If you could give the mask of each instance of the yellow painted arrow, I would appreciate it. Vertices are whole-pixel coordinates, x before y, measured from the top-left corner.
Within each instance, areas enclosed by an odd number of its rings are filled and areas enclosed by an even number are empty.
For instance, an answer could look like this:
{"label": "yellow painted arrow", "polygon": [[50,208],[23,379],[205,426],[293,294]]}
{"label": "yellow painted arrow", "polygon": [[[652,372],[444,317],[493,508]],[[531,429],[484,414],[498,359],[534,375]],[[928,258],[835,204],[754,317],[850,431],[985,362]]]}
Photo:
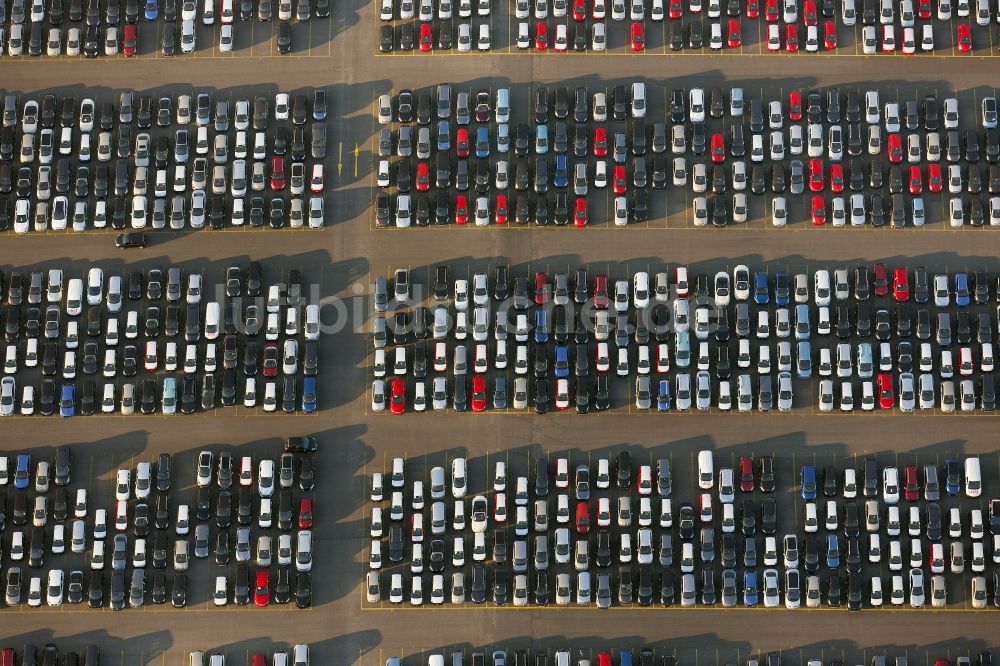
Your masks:
{"label": "yellow painted arrow", "polygon": [[356,143],[354,150],[354,176],[357,177],[358,175],[358,166],[360,151],[359,145]]}
{"label": "yellow painted arrow", "polygon": [[339,142],[337,167],[338,175],[339,176],[341,175],[343,166],[342,158],[343,146],[342,142]]}

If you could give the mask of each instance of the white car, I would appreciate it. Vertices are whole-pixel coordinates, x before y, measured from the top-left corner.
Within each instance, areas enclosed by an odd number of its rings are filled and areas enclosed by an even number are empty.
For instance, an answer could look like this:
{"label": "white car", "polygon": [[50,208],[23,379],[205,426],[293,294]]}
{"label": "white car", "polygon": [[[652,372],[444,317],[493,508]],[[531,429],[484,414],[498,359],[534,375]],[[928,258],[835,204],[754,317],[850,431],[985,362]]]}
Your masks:
{"label": "white car", "polygon": [[48,606],[61,606],[63,599],[64,573],[61,569],[49,570],[48,576],[48,580],[46,592],[46,602]]}

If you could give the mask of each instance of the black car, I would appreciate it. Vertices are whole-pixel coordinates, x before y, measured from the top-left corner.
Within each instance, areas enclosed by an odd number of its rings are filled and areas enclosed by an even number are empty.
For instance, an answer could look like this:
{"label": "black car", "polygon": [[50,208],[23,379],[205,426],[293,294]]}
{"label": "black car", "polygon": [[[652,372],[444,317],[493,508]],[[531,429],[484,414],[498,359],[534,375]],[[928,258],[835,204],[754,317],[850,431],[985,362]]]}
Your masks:
{"label": "black car", "polygon": [[177,608],[182,608],[186,606],[187,602],[187,590],[188,584],[187,575],[182,573],[176,573],[173,577],[173,582],[171,592],[171,604]]}
{"label": "black car", "polygon": [[273,594],[275,602],[279,604],[287,604],[291,599],[290,571],[288,567],[283,566],[278,568]]}
{"label": "black car", "polygon": [[88,604],[90,608],[101,608],[103,605],[103,575],[102,571],[96,570],[91,572],[88,587]]}
{"label": "black car", "polygon": [[311,574],[307,572],[297,573],[296,579],[295,600],[297,608],[303,609],[311,606],[312,602],[312,589]]}

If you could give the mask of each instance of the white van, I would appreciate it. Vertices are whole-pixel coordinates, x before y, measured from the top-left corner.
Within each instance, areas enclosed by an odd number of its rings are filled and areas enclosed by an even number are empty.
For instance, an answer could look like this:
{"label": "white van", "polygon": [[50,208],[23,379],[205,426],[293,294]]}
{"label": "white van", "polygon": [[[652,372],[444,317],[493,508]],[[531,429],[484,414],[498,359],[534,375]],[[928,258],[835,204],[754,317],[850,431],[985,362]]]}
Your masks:
{"label": "white van", "polygon": [[698,455],[699,485],[700,489],[708,490],[713,487],[714,479],[714,472],[712,451],[706,450],[701,450]]}
{"label": "white van", "polygon": [[965,493],[967,497],[973,498],[981,496],[982,488],[980,462],[978,456],[971,456],[965,459]]}
{"label": "white van", "polygon": [[204,332],[206,339],[212,340],[218,338],[220,330],[219,322],[220,320],[220,307],[219,302],[207,302],[205,317],[205,328]]}
{"label": "white van", "polygon": [[[69,281],[67,290],[66,307],[67,314],[71,316],[76,316],[80,315],[82,311],[84,291],[83,281],[78,278],[74,278]],[[50,294],[51,296],[52,288],[50,281]]]}

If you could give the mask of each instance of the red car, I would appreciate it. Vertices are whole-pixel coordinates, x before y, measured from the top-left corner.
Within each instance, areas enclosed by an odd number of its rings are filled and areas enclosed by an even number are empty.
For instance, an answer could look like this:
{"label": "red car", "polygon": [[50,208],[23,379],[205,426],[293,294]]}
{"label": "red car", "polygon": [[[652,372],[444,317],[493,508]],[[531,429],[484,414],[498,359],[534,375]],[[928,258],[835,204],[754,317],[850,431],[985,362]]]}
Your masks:
{"label": "red car", "polygon": [[904,496],[907,501],[914,502],[919,500],[919,485],[916,465],[911,465],[904,466],[904,479],[903,484],[904,492]]}
{"label": "red car", "polygon": [[919,165],[911,165],[909,169],[909,190],[911,194],[916,195],[922,194],[923,186],[921,170]]}
{"label": "red car", "polygon": [[284,160],[283,156],[273,156],[271,163],[271,171],[270,186],[272,191],[282,191],[285,187]]}
{"label": "red car", "polygon": [[930,0],[918,0],[917,7],[917,17],[923,20],[927,20],[931,18],[932,14],[931,4]]}
{"label": "red car", "polygon": [[728,44],[729,48],[739,48],[742,42],[740,22],[739,19],[734,18],[730,18],[728,24]]}
{"label": "red car", "polygon": [[823,195],[813,195],[811,202],[811,210],[812,224],[815,226],[823,226],[826,221],[826,216],[825,201]]}
{"label": "red car", "polygon": [[134,56],[137,50],[137,27],[135,24],[127,23],[124,27],[123,50],[124,55],[129,58]]}
{"label": "red car", "polygon": [[744,456],[740,458],[739,464],[740,486],[741,491],[747,493],[753,492],[755,483],[752,458]]}
{"label": "red car", "polygon": [[760,11],[760,7],[759,0],[746,0],[746,8],[745,12],[748,19],[754,20],[759,18]]}
{"label": "red car", "polygon": [[262,373],[264,377],[271,378],[277,376],[279,365],[279,356],[278,347],[275,342],[268,342],[264,348],[262,364]]}
{"label": "red car", "polygon": [[936,163],[930,163],[928,166],[928,181],[927,188],[930,192],[937,193],[941,193],[943,186],[943,180],[942,171],[940,165]]}
{"label": "red car", "polygon": [[790,24],[786,26],[786,50],[790,53],[794,53],[798,51],[798,41],[797,24]]}
{"label": "red car", "polygon": [[817,10],[815,0],[804,0],[803,5],[803,19],[806,26],[816,26],[818,18]]}
{"label": "red car", "polygon": [[788,112],[789,120],[797,122],[802,119],[802,100],[800,91],[796,90],[789,91],[789,108]]}
{"label": "red car", "polygon": [[972,50],[972,40],[970,26],[966,23],[959,23],[957,31],[957,46],[960,53],[970,53]]}
{"label": "red car", "polygon": [[607,155],[608,146],[607,133],[606,128],[602,126],[599,126],[594,128],[593,152],[596,157],[603,157]]}
{"label": "red car", "polygon": [[587,13],[587,7],[586,0],[574,0],[573,5],[573,17],[574,21],[579,22],[585,21]]}
{"label": "red car", "polygon": [[812,192],[822,192],[824,188],[824,166],[822,160],[818,159],[811,159],[809,162],[809,187]]}
{"label": "red car", "polygon": [[487,406],[486,381],[485,375],[478,373],[473,376],[472,387],[472,395],[471,404],[473,412],[481,412],[485,410]]}
{"label": "red car", "polygon": [[643,22],[640,21],[636,21],[631,23],[630,32],[630,40],[631,50],[634,52],[640,52],[644,50],[645,39]]}
{"label": "red car", "polygon": [[259,569],[256,574],[254,593],[254,602],[257,607],[266,607],[269,602],[269,577],[267,569]]}
{"label": "red car", "polygon": [[893,287],[893,293],[894,297],[897,302],[906,302],[909,298],[908,275],[906,268],[894,268]]}
{"label": "red car", "polygon": [[548,46],[547,26],[545,21],[539,21],[536,25],[535,46],[536,50],[541,52],[547,50]]}
{"label": "red car", "polygon": [[390,402],[391,412],[396,415],[401,415],[405,413],[406,409],[405,386],[405,379],[398,377],[392,379],[391,386],[391,391]]}
{"label": "red car", "polygon": [[843,170],[843,165],[840,163],[832,163],[830,171],[830,186],[831,192],[838,193],[842,192],[844,188],[845,182]]}
{"label": "red car", "polygon": [[778,0],[765,0],[765,20],[769,23],[776,23],[779,19],[779,9]]}
{"label": "red car", "polygon": [[683,14],[683,5],[681,0],[669,0],[668,9],[668,15],[671,20],[678,20],[682,18]]}
{"label": "red car", "polygon": [[462,194],[457,194],[455,202],[455,222],[459,225],[464,225],[468,223],[468,201],[466,195]]}
{"label": "red car", "polygon": [[888,152],[888,158],[890,163],[897,164],[902,162],[903,158],[903,152],[900,135],[897,133],[892,133],[887,136]]}
{"label": "red car", "polygon": [[456,134],[456,140],[455,144],[456,148],[456,154],[458,158],[463,159],[468,157],[470,152],[470,136],[468,128],[464,127],[459,127]]}
{"label": "red car", "polygon": [[432,24],[428,22],[424,22],[420,24],[419,43],[419,50],[422,52],[430,52],[433,47],[433,37]]}
{"label": "red car", "polygon": [[893,408],[894,404],[894,398],[892,378],[890,374],[886,373],[878,373],[877,378],[880,408],[884,410],[889,410]]}
{"label": "red car", "polygon": [[889,292],[888,271],[886,264],[878,261],[874,266],[873,290],[876,295],[882,297],[886,296]]}
{"label": "red car", "polygon": [[574,225],[577,227],[583,227],[587,226],[588,218],[587,200],[586,197],[577,197],[574,206]]}
{"label": "red car", "polygon": [[419,161],[416,165],[415,187],[418,192],[428,192],[430,185],[430,172],[428,162]]}
{"label": "red car", "polygon": [[536,304],[543,305],[549,301],[550,289],[546,273],[541,271],[535,273],[535,278],[534,299]]}
{"label": "red car", "polygon": [[589,504],[585,501],[578,501],[576,507],[576,518],[575,522],[576,532],[580,535],[588,535],[590,526],[589,517]]}
{"label": "red car", "polygon": [[622,195],[626,193],[627,185],[627,180],[625,167],[624,165],[616,164],[613,170],[613,190],[615,195]]}
{"label": "red car", "polygon": [[826,20],[824,23],[824,48],[827,50],[836,50],[838,42],[836,30],[836,26],[833,20]]}
{"label": "red car", "polygon": [[608,308],[609,304],[608,277],[604,274],[600,274],[595,277],[593,296],[594,308],[603,310]]}
{"label": "red car", "polygon": [[252,655],[251,666],[267,666],[266,661],[266,655],[259,653]]}
{"label": "red car", "polygon": [[710,146],[710,150],[711,158],[714,163],[722,163],[725,159],[725,144],[723,135],[720,133],[714,133],[711,135]]}
{"label": "red car", "polygon": [[497,194],[495,203],[494,224],[506,224],[508,220],[508,205],[507,196],[503,194]]}
{"label": "red car", "polygon": [[875,276],[872,282],[872,287],[874,288],[876,296],[884,296],[889,293],[889,270],[887,266],[880,261],[875,266]]}
{"label": "red car", "polygon": [[299,514],[298,523],[299,529],[311,529],[313,525],[313,506],[312,499],[308,497],[302,497],[300,500]]}

